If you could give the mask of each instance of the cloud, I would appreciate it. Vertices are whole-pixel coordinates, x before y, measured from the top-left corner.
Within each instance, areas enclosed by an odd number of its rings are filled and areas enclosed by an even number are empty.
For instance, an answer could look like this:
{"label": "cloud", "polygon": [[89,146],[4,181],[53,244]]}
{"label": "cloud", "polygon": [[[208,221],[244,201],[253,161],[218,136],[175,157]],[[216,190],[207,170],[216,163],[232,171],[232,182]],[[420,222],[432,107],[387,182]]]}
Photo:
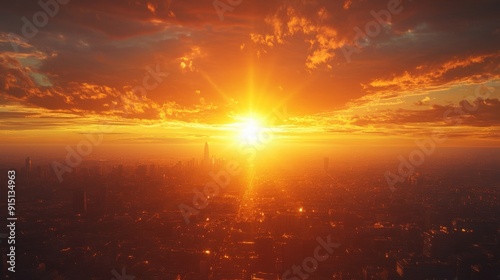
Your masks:
{"label": "cloud", "polygon": [[427,96],[423,98],[423,99],[416,102],[415,101],[415,105],[419,106],[428,105],[430,100],[432,100],[428,97],[430,96]]}
{"label": "cloud", "polygon": [[355,117],[354,124],[360,126],[379,124],[383,125],[388,124],[406,125],[411,124],[428,124],[440,126],[454,126],[458,125],[463,126],[487,127],[500,125],[500,103],[499,99],[477,99],[472,102],[468,102],[467,100],[463,100],[456,105],[433,105],[430,109],[418,110],[408,110],[404,109],[392,110],[387,110],[362,117],[360,116]]}
{"label": "cloud", "polygon": [[272,29],[271,33],[251,33],[250,38],[254,43],[270,47],[281,44],[285,44],[290,39],[295,36],[301,36],[310,44],[305,64],[308,69],[314,69],[321,65],[329,62],[335,55],[335,50],[343,46],[344,42],[339,40],[336,30],[330,26],[315,22],[314,19],[324,20],[329,17],[328,12],[326,7],[319,7],[313,19],[303,15],[299,9],[289,4],[285,4],[279,8],[277,12],[270,16],[266,17],[265,22]]}
{"label": "cloud", "polygon": [[500,62],[500,53],[493,54],[475,56],[471,56],[464,58],[454,58],[441,64],[429,64],[417,66],[411,73],[407,71],[401,75],[393,77],[389,79],[376,79],[363,87],[367,90],[380,92],[383,91],[400,92],[441,87],[451,84],[455,84],[465,82],[469,82],[473,83],[482,82],[492,79],[499,79],[500,73],[495,71]]}

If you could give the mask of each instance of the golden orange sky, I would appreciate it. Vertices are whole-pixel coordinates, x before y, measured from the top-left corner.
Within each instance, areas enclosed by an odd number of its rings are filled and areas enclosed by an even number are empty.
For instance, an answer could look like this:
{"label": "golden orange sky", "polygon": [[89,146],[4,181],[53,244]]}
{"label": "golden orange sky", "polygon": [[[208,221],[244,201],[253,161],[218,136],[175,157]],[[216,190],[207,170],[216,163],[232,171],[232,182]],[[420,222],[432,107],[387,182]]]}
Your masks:
{"label": "golden orange sky", "polygon": [[135,1],[93,1],[71,1],[59,7],[44,25],[34,23],[33,14],[45,10],[35,2],[3,2],[0,6],[0,137],[2,145],[70,145],[78,143],[86,134],[103,136],[104,145],[159,144],[237,143],[251,118],[259,121],[259,130],[272,131],[274,144],[298,143],[348,145],[411,145],[415,139],[425,138],[437,132],[445,134],[449,140],[445,145],[460,146],[500,146],[500,67],[498,1],[356,1],[253,1],[245,0],[230,9],[217,11],[212,2],[191,0]]}

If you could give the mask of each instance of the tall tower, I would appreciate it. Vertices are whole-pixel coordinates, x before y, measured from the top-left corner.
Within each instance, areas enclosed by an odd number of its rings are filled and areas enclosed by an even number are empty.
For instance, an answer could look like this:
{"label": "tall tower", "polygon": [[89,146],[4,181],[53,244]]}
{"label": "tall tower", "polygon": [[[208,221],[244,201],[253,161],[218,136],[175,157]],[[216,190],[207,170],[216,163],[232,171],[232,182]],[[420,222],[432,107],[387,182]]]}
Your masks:
{"label": "tall tower", "polygon": [[207,141],[205,144],[204,151],[204,164],[208,166],[208,165],[210,161],[209,154],[209,149]]}
{"label": "tall tower", "polygon": [[32,163],[30,157],[27,157],[25,161],[26,178],[29,179],[30,179],[32,172]]}

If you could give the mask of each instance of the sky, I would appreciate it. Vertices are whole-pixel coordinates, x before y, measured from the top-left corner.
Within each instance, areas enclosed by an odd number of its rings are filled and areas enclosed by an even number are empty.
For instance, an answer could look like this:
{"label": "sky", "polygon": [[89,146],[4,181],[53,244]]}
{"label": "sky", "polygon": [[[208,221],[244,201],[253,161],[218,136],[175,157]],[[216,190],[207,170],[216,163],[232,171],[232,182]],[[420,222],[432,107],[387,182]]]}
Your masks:
{"label": "sky", "polygon": [[0,141],[4,147],[28,145],[75,145],[88,135],[103,136],[105,145],[179,145],[205,143],[235,143],[242,134],[267,130],[276,142],[322,145],[412,145],[416,139],[428,139],[437,133],[446,137],[448,146],[500,146],[500,1],[427,0],[289,0],[285,1],[255,0],[171,0],[143,1],[51,0],[31,1],[6,0],[0,3]]}

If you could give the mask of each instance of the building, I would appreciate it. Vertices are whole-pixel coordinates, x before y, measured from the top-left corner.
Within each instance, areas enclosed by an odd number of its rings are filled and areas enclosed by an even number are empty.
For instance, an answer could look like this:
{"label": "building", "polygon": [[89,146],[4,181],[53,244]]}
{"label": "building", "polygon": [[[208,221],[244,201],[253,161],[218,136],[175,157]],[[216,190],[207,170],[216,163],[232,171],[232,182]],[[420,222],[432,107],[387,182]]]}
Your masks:
{"label": "building", "polygon": [[82,214],[86,212],[87,208],[86,194],[85,190],[81,189],[75,189],[73,193],[73,205],[74,213],[77,214]]}
{"label": "building", "polygon": [[192,170],[196,168],[197,166],[197,162],[195,158],[192,158],[189,162],[188,160],[187,167],[191,170]]}
{"label": "building", "polygon": [[259,237],[255,239],[255,252],[257,256],[256,265],[257,269],[261,272],[272,272],[276,270],[276,263],[274,253],[274,242],[272,237]]}
{"label": "building", "polygon": [[208,143],[206,141],[204,149],[203,166],[203,167],[207,169],[210,169],[212,164],[210,163],[212,162],[210,158],[209,151]]}
{"label": "building", "polygon": [[454,236],[445,230],[441,229],[442,230],[430,230],[424,233],[423,248],[423,254],[427,257],[435,259],[445,259],[453,255],[454,251],[455,244],[454,240]]}
{"label": "building", "polygon": [[428,259],[401,259],[396,261],[396,270],[398,275],[404,279],[454,279],[456,275],[457,266],[451,263],[439,262],[432,261]]}
{"label": "building", "polygon": [[500,277],[500,266],[498,261],[495,263],[484,264],[478,265],[472,265],[471,268],[472,272],[471,273],[471,278],[469,278],[473,280],[492,279],[499,279]]}
{"label": "building", "polygon": [[26,179],[30,179],[32,175],[32,162],[30,158],[31,157],[27,157],[25,161],[25,165]]}
{"label": "building", "polygon": [[138,165],[136,170],[136,174],[138,178],[145,178],[147,174],[147,165],[145,164],[141,164],[143,165]]}
{"label": "building", "polygon": [[278,274],[272,273],[265,273],[259,272],[251,275],[251,280],[276,280],[280,279]]}
{"label": "building", "polygon": [[149,175],[152,177],[156,177],[157,175],[157,166],[154,164],[150,164],[149,171]]}

